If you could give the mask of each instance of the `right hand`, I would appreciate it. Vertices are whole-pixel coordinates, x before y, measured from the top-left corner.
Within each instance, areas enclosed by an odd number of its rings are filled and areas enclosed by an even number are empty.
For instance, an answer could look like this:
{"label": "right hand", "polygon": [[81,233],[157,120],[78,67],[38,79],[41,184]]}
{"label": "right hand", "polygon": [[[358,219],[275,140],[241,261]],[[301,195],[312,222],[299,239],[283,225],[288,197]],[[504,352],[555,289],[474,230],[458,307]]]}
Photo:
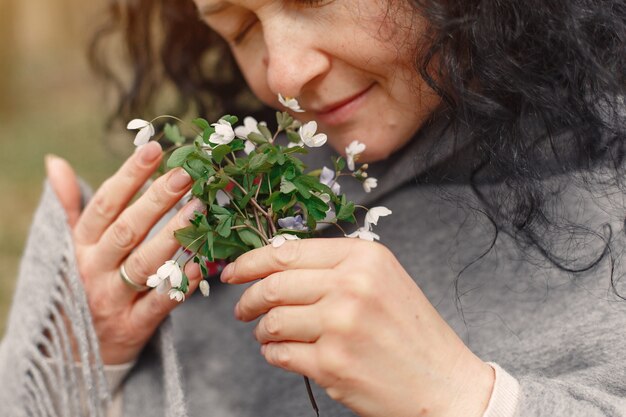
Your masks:
{"label": "right hand", "polygon": [[[46,158],[46,168],[49,181],[65,210],[73,236],[78,267],[87,297],[100,345],[100,350],[104,364],[117,364],[129,362],[136,358],[158,326],[178,303],[155,291],[135,292],[122,281],[118,270],[123,263],[129,277],[139,284],[145,284],[148,276],[154,274],[160,265],[172,258],[180,246],[172,232],[188,225],[195,210],[202,210],[202,205],[196,200],[191,201],[166,224],[151,240],[143,242],[144,238],[161,217],[174,206],[191,187],[193,181],[183,169],[177,168],[158,178],[141,197],[129,205],[131,200],[158,167],[162,157],[162,150],[158,142],[149,142],[132,155],[115,174],[104,182],[82,212],[80,206],[80,191],[75,173],[65,160],[51,156]],[[189,291],[194,292],[201,278],[201,273],[197,264],[190,261],[185,270],[190,282]]]}

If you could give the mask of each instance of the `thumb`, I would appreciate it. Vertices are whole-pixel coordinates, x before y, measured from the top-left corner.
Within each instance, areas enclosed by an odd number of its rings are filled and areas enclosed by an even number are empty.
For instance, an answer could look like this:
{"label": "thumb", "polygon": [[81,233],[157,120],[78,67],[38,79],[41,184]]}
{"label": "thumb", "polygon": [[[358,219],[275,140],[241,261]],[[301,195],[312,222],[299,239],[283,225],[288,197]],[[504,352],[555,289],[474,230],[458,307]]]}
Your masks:
{"label": "thumb", "polygon": [[45,158],[45,166],[48,179],[50,184],[60,201],[66,213],[70,227],[74,227],[79,217],[81,210],[81,194],[76,175],[74,171],[67,161],[54,155],[48,154]]}

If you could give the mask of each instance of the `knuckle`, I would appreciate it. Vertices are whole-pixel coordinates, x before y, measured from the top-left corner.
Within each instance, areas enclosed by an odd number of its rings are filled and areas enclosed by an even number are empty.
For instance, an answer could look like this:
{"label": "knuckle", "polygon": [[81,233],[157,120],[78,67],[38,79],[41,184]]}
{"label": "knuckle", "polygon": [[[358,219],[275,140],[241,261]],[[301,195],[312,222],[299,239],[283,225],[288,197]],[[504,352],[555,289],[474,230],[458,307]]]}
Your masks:
{"label": "knuckle", "polygon": [[263,300],[267,303],[271,305],[275,305],[281,303],[281,284],[282,286],[280,275],[275,274],[267,278],[263,287],[262,294]]}
{"label": "knuckle", "polygon": [[348,299],[335,309],[334,314],[328,316],[325,320],[325,325],[332,333],[345,335],[353,334],[358,326],[361,308],[361,304],[353,299]]}
{"label": "knuckle", "polygon": [[105,219],[111,219],[117,211],[117,208],[113,200],[109,198],[108,189],[108,179],[101,187],[99,192],[94,196],[92,204],[97,215]]}
{"label": "knuckle", "polygon": [[130,249],[134,246],[136,235],[131,226],[124,218],[121,217],[111,226],[112,244],[118,248],[123,250]]}
{"label": "knuckle", "polygon": [[275,250],[272,251],[276,265],[281,269],[285,269],[292,265],[299,257],[300,252],[301,248],[301,244],[298,240],[287,242]]}
{"label": "knuckle", "polygon": [[141,250],[137,250],[129,257],[125,264],[126,271],[130,277],[138,282],[145,279],[156,271],[152,270],[149,260],[148,262],[145,252]]}
{"label": "knuckle", "polygon": [[281,324],[281,320],[280,313],[273,309],[269,311],[266,315],[263,320],[266,333],[271,336],[278,336],[280,333],[282,325]]}
{"label": "knuckle", "polygon": [[149,188],[145,195],[147,201],[154,207],[159,209],[166,205],[171,197],[171,194],[168,189],[164,185],[160,178]]}
{"label": "knuckle", "polygon": [[288,347],[281,343],[272,344],[272,350],[271,348],[272,356],[272,362],[277,365],[284,368],[289,367],[292,362],[292,357],[291,353],[288,348]]}

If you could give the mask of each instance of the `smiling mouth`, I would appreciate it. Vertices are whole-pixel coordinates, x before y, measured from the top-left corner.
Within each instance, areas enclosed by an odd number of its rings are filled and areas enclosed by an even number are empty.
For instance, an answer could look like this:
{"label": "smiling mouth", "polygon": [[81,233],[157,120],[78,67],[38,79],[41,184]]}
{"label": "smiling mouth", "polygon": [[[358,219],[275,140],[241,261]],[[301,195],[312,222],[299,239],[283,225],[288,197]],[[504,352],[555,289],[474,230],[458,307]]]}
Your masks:
{"label": "smiling mouth", "polygon": [[347,120],[351,114],[355,111],[365,96],[372,88],[376,84],[372,84],[358,93],[352,96],[340,101],[324,107],[319,110],[315,111],[317,118],[324,123],[333,125],[341,123]]}

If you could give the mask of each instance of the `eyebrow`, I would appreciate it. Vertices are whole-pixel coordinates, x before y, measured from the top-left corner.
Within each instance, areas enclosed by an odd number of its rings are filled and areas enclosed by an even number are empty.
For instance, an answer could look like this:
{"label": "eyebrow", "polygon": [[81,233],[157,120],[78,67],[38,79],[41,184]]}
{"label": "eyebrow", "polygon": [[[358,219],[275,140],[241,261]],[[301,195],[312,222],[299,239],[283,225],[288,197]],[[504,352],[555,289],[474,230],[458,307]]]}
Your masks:
{"label": "eyebrow", "polygon": [[233,5],[226,1],[220,1],[212,4],[204,5],[199,6],[198,11],[200,16],[206,16],[216,14],[221,12],[231,7]]}

